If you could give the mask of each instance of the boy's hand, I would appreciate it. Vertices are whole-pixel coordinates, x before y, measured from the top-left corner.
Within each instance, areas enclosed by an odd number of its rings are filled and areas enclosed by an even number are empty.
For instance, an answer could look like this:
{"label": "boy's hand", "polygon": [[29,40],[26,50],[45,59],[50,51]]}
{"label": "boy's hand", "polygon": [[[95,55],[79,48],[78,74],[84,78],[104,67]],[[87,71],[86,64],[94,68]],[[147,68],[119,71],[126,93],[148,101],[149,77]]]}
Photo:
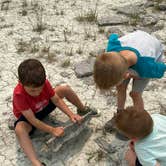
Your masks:
{"label": "boy's hand", "polygon": [[51,132],[54,136],[59,137],[64,135],[64,128],[62,127],[53,127]]}
{"label": "boy's hand", "polygon": [[77,114],[73,114],[70,118],[72,122],[76,123],[77,122],[80,124],[83,119],[83,117],[81,117],[81,116]]}

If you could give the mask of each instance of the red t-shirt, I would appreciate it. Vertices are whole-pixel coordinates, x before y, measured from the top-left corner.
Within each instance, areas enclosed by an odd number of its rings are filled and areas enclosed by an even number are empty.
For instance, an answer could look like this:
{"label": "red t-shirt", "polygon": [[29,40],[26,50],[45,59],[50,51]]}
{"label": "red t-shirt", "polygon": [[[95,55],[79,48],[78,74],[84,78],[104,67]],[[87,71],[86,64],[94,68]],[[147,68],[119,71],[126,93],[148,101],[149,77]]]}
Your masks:
{"label": "red t-shirt", "polygon": [[18,118],[23,114],[20,112],[30,109],[35,113],[40,111],[47,105],[48,105],[50,98],[54,96],[55,93],[54,90],[48,80],[46,80],[43,87],[42,91],[39,96],[35,96],[35,97],[29,95],[25,90],[22,84],[20,83],[18,83],[14,90],[13,97],[13,112],[16,117]]}

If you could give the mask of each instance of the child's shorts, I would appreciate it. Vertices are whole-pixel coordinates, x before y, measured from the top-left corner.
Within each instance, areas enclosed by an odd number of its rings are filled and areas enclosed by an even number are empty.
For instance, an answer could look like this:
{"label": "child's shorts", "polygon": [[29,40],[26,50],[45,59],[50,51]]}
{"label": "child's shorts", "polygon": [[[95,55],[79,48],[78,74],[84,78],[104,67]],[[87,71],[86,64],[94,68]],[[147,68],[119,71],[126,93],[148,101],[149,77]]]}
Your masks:
{"label": "child's shorts", "polygon": [[[142,93],[149,82],[150,79],[132,79],[133,83],[132,81],[132,91],[134,92],[138,92]],[[125,79],[123,83],[128,84],[130,81],[130,79],[126,79],[126,81]]]}
{"label": "child's shorts", "polygon": [[[42,110],[41,111],[36,113],[35,116],[37,119],[41,120],[45,118],[46,116],[47,118],[47,115],[51,113],[56,107],[51,101],[52,100],[50,100],[48,105]],[[17,123],[21,121],[25,121],[25,122],[29,123],[27,119],[22,115],[21,115],[19,119],[17,119],[14,123],[14,129],[16,127]],[[29,135],[32,135],[34,132],[36,128],[32,125],[32,129],[29,133]]]}

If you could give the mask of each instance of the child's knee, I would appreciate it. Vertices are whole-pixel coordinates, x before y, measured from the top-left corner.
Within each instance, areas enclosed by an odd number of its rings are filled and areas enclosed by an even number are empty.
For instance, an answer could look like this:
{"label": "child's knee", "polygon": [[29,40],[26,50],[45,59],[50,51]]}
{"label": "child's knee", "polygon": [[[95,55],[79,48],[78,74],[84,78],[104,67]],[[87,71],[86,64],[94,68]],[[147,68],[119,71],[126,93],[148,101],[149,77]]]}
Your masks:
{"label": "child's knee", "polygon": [[69,85],[65,84],[61,86],[67,91],[71,90],[71,87]]}
{"label": "child's knee", "polygon": [[62,92],[70,90],[72,88],[67,84],[60,84],[62,85],[58,85],[57,88],[56,86],[54,90],[57,92],[57,91],[61,91]]}
{"label": "child's knee", "polygon": [[62,85],[57,86],[54,90],[57,95],[61,98],[67,97],[65,96],[69,94],[70,94],[71,90],[71,87],[70,86],[66,84],[62,84]]}
{"label": "child's knee", "polygon": [[26,122],[18,122],[15,128],[15,132],[17,136],[19,136],[23,134],[29,134],[29,133],[32,128],[30,125],[26,124]]}
{"label": "child's knee", "polygon": [[61,93],[63,94],[67,94],[71,91],[71,87],[69,85],[65,84],[63,85],[59,85],[61,86],[60,90],[61,88]]}
{"label": "child's knee", "polygon": [[140,92],[136,92],[132,91],[130,93],[130,97],[134,99],[137,99],[143,96],[142,95]]}

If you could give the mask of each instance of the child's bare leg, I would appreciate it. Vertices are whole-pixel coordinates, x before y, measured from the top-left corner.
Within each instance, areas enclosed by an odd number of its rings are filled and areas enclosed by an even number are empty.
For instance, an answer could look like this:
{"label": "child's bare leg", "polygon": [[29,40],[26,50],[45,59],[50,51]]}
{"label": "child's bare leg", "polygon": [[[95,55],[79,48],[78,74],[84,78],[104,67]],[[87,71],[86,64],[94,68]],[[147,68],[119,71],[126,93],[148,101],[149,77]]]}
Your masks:
{"label": "child's bare leg", "polygon": [[126,153],[125,155],[125,159],[126,159],[129,165],[130,166],[135,166],[136,160],[136,153],[130,148],[129,148]]}
{"label": "child's bare leg", "polygon": [[133,101],[134,107],[141,111],[145,110],[144,109],[144,104],[142,96],[142,93],[138,92],[132,92],[134,91],[130,92],[130,95]]}
{"label": "child's bare leg", "polygon": [[123,83],[117,86],[117,106],[119,110],[123,110],[125,105],[126,97],[126,92],[128,84]]}
{"label": "child's bare leg", "polygon": [[58,86],[54,89],[56,93],[59,97],[63,99],[64,98],[65,98],[79,109],[82,110],[84,109],[84,105],[83,104],[80,100],[78,96],[76,94],[70,87],[71,86],[65,85],[61,85],[63,86]]}
{"label": "child's bare leg", "polygon": [[32,127],[27,123],[22,121],[20,122],[18,122],[15,129],[15,132],[17,136],[19,143],[22,148],[24,152],[32,163],[33,166],[42,166],[41,162],[38,159],[33,146],[32,143],[32,142],[29,136],[29,132],[30,132]]}

